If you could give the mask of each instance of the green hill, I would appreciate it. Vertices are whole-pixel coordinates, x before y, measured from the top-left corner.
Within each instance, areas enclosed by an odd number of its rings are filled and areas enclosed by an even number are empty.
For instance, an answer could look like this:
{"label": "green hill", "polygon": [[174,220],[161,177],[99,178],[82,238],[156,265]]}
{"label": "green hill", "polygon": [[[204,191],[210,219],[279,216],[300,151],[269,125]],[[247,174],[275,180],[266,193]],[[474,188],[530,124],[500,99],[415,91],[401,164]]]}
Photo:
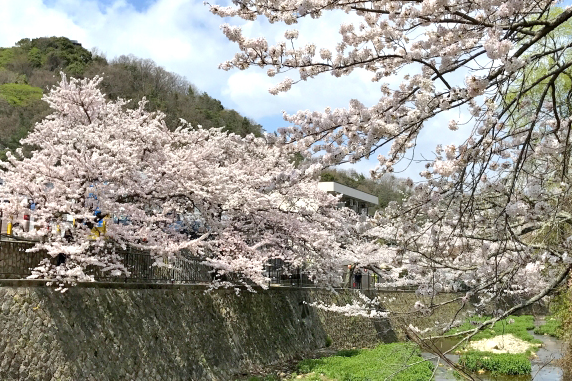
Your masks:
{"label": "green hill", "polygon": [[110,99],[122,98],[131,100],[130,107],[135,107],[144,96],[149,101],[148,108],[152,111],[163,111],[166,115],[166,123],[171,128],[176,128],[180,118],[187,120],[194,126],[201,125],[206,128],[223,127],[227,130],[244,136],[250,133],[260,136],[263,130],[260,125],[233,110],[225,109],[220,101],[199,90],[182,76],[167,71],[151,60],[138,58],[134,56],[120,56],[109,61],[103,56],[95,51],[91,52],[82,47],[79,43],[64,37],[45,37],[19,40],[14,47],[0,48],[0,157],[4,157],[6,151],[19,147],[19,140],[27,134],[36,122],[40,121],[50,112],[46,103],[41,100],[43,91],[59,82],[59,71],[75,77],[92,77],[96,75],[103,75],[102,89]]}

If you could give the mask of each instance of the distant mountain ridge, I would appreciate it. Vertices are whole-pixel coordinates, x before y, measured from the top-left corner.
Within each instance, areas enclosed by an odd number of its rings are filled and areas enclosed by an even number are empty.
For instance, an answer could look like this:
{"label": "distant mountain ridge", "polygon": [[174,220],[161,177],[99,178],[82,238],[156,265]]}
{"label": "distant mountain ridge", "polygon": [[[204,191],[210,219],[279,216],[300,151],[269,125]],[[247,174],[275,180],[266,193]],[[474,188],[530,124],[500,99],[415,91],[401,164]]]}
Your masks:
{"label": "distant mountain ridge", "polygon": [[225,109],[220,101],[199,90],[182,76],[167,71],[151,60],[138,58],[132,55],[118,57],[109,61],[95,49],[91,52],[81,46],[79,42],[63,37],[43,37],[32,39],[21,39],[14,47],[0,48],[0,157],[4,157],[5,152],[19,147],[19,140],[26,136],[35,123],[41,120],[50,113],[48,105],[40,99],[44,91],[58,82],[60,70],[73,77],[92,77],[96,75],[103,75],[102,90],[111,99],[123,98],[132,100],[129,106],[134,108],[144,96],[149,101],[147,106],[150,111],[161,111],[165,113],[167,126],[174,129],[178,126],[181,117],[195,126],[200,125],[207,128],[222,127],[226,130],[244,136],[250,133],[260,136],[263,130],[261,126],[254,121],[242,116],[234,110]]}

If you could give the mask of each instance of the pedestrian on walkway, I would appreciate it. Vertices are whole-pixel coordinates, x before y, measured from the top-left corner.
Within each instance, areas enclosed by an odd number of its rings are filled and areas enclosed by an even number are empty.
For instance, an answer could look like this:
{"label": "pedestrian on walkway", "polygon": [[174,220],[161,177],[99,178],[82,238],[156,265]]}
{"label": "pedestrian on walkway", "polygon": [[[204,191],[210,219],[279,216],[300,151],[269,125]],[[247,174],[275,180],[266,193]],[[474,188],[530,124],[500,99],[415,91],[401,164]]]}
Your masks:
{"label": "pedestrian on walkway", "polygon": [[354,276],[355,282],[355,286],[357,289],[361,289],[362,275],[361,270],[358,269],[355,274]]}

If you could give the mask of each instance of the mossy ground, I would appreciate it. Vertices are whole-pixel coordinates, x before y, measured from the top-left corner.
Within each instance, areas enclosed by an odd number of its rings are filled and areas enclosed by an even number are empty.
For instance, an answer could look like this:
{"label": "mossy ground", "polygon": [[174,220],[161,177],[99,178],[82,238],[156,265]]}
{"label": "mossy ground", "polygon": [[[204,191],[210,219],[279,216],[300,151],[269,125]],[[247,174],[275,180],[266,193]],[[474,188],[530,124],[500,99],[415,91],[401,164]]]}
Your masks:
{"label": "mossy ground", "polygon": [[544,325],[535,328],[534,333],[542,335],[549,335],[558,338],[563,338],[562,322],[560,319],[553,317],[547,317]]}
{"label": "mossy ground", "polygon": [[525,375],[531,373],[531,363],[529,359],[529,353],[521,354],[510,354],[508,353],[498,354],[487,352],[472,351],[462,354],[459,363],[467,369],[473,372],[476,372],[482,369],[496,374],[517,375]]}
{"label": "mossy ground", "polygon": [[[347,381],[384,380],[394,373],[393,380],[409,381],[426,380],[430,379],[433,371],[433,365],[429,362],[421,362],[409,368],[405,365],[421,361],[419,348],[415,345],[410,343],[381,344],[373,349],[356,349],[339,351],[334,356],[317,359],[302,360],[298,365],[296,373],[290,376],[289,380],[293,381],[299,379],[307,381]],[[530,356],[536,348],[532,347],[528,352],[520,354],[502,354],[478,351],[467,351],[461,354],[460,362],[468,371],[475,372],[485,370],[496,374],[519,375],[530,374],[531,370]],[[511,334],[532,344],[541,343],[528,332],[534,328],[534,316],[511,316],[498,322],[492,327],[488,327],[473,337],[474,341],[492,338],[500,335]],[[478,323],[486,321],[490,317],[474,317],[469,319],[462,325],[446,333],[450,334],[473,329]],[[282,379],[276,375],[269,375],[262,378],[251,377],[248,381],[277,381]]]}
{"label": "mossy ground", "polygon": [[[340,351],[334,356],[317,359],[302,360],[298,365],[298,373],[302,375],[301,379],[307,380],[370,381],[385,380],[391,376],[391,380],[406,381],[418,381],[431,379],[433,371],[433,365],[429,362],[423,362],[420,353],[418,346],[408,343],[394,343],[392,344],[382,344],[372,349],[350,350]],[[296,379],[296,375],[291,379]]]}
{"label": "mossy ground", "polygon": [[248,381],[280,381],[280,377],[275,375],[268,375],[266,376],[252,376],[248,378]]}
{"label": "mossy ground", "polygon": [[[541,343],[541,341],[534,338],[529,331],[535,328],[534,321],[534,317],[530,315],[525,315],[521,316],[510,316],[495,323],[493,327],[488,327],[473,336],[472,341],[491,338],[499,335],[512,334],[516,337],[534,344]],[[474,329],[476,325],[490,319],[490,317],[473,317],[466,320],[461,326],[452,329],[446,333],[447,335],[469,330]]]}

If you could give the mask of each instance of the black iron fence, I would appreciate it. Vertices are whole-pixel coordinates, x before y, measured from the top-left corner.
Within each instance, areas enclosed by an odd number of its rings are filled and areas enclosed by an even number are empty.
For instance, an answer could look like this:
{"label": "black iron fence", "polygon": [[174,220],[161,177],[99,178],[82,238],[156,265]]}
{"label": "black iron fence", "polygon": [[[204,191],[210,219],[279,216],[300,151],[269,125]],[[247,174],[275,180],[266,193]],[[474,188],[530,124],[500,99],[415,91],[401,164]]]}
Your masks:
{"label": "black iron fence", "polygon": [[[266,267],[266,274],[269,279],[269,283],[274,285],[311,287],[315,285],[303,268],[294,267],[280,259],[275,258],[269,260]],[[344,274],[342,284],[342,288],[347,288],[365,290],[377,290],[378,288],[380,279],[378,275],[372,271],[367,269],[360,270],[359,272],[350,272],[349,267]]]}
{"label": "black iron fence", "polygon": [[[86,270],[87,274],[93,276],[96,281],[105,282],[114,282],[192,284],[208,283],[216,280],[236,282],[241,281],[240,274],[221,274],[211,267],[205,264],[202,259],[182,253],[179,257],[157,263],[156,258],[147,252],[131,248],[123,249],[115,247],[110,254],[118,256],[118,260],[127,270],[129,275],[114,276],[108,271],[104,271],[98,266],[89,266]],[[0,279],[24,279],[32,274],[32,270],[39,265],[42,260],[47,260],[55,266],[62,262],[64,258],[52,257],[44,251],[28,252],[36,242],[10,239],[4,236],[0,241]],[[265,270],[270,285],[279,285],[287,287],[314,287],[315,285],[303,268],[292,266],[280,259],[276,258],[268,261]],[[376,274],[364,271],[360,277],[347,271],[343,281],[343,287],[366,290],[375,290],[378,279]]]}
{"label": "black iron fence", "polygon": [[[110,271],[102,271],[100,266],[87,266],[86,273],[93,276],[96,281],[111,282],[174,283],[199,283],[210,282],[213,278],[213,269],[203,263],[201,259],[194,257],[182,255],[181,257],[157,264],[155,258],[146,252],[130,248],[126,249],[113,248],[109,254],[119,256],[118,260],[127,270],[129,275],[114,276]],[[0,240],[0,279],[24,279],[31,275],[34,268],[38,266],[40,262],[47,259],[54,266],[65,261],[65,256],[53,257],[43,251],[27,252],[34,246],[34,242],[18,240],[6,240]]]}
{"label": "black iron fence", "polygon": [[[205,264],[203,260],[183,253],[176,258],[167,260],[157,263],[156,258],[147,252],[131,248],[124,249],[116,247],[106,254],[119,256],[116,260],[125,267],[129,275],[124,274],[116,276],[109,271],[103,271],[100,266],[89,266],[85,269],[87,274],[93,276],[96,281],[105,282],[114,282],[192,284],[207,283],[215,280],[237,282],[241,280],[240,274],[222,274],[213,268]],[[28,252],[36,243],[32,241],[16,240],[4,236],[0,243],[0,279],[24,279],[31,275],[33,269],[46,259],[54,266],[66,261],[64,256],[52,257],[44,251]],[[300,268],[291,268],[278,260],[271,260],[265,270],[271,284],[277,284],[287,286],[308,286],[313,285],[308,276]]]}
{"label": "black iron fence", "polygon": [[94,276],[96,281],[117,282],[160,283],[188,284],[197,283],[203,283],[211,281],[213,277],[213,269],[203,263],[201,259],[189,256],[183,256],[173,259],[165,260],[157,262],[155,258],[146,252],[132,249],[117,249],[113,249],[115,255],[119,256],[119,262],[124,265],[130,275],[112,276],[109,271],[103,272],[100,267],[87,268],[87,273]]}
{"label": "black iron fence", "polygon": [[31,270],[39,264],[43,260],[47,258],[55,265],[56,263],[56,259],[51,257],[44,252],[27,252],[27,250],[33,247],[33,243],[13,241],[0,241],[0,277],[4,279],[21,279],[31,275]]}
{"label": "black iron fence", "polygon": [[266,275],[269,279],[269,284],[288,286],[314,286],[314,285],[307,273],[304,272],[302,268],[290,266],[289,264],[278,258],[273,258],[268,261],[265,269]]}
{"label": "black iron fence", "polygon": [[370,270],[364,269],[357,272],[352,272],[348,269],[344,275],[343,283],[343,287],[348,288],[366,290],[377,290],[379,285],[380,278],[377,274]]}

